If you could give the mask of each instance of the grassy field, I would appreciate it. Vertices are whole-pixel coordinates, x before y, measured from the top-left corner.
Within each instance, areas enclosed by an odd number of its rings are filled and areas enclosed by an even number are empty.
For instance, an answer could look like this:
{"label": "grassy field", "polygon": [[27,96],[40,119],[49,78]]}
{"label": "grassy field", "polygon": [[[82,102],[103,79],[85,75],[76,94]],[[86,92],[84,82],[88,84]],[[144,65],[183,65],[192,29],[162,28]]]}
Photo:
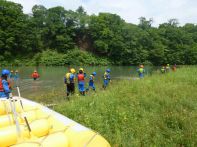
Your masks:
{"label": "grassy field", "polygon": [[[116,147],[125,146],[123,147],[132,146],[197,146],[197,67],[183,67],[185,68],[178,69],[177,72],[172,72],[164,75],[158,74],[144,78],[143,80],[125,80],[111,83],[107,90],[97,91],[96,93],[92,92],[86,96],[73,96],[69,102],[64,100],[64,102],[55,107],[55,110],[80,123],[97,131],[109,141],[112,146]],[[59,101],[63,101],[63,97],[61,97]],[[55,92],[53,96],[58,96]]]}

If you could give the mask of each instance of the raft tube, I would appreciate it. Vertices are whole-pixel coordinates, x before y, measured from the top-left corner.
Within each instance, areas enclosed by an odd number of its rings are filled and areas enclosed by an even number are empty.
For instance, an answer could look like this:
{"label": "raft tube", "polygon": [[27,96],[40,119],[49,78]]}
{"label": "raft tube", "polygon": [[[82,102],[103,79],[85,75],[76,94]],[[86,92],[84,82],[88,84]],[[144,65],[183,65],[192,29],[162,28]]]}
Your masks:
{"label": "raft tube", "polygon": [[[50,109],[38,103],[28,100],[24,98],[19,99],[19,98],[14,96],[12,101],[5,99],[0,99],[0,147],[110,147],[110,144],[98,133],[90,129],[85,127],[78,123]],[[15,109],[17,115],[13,115],[13,112],[11,108],[10,103],[12,103],[12,105]],[[26,117],[28,121],[31,131],[28,130],[28,126],[25,122],[24,117]],[[15,117],[19,124],[17,129]],[[22,100],[23,110],[21,106],[20,100]]]}

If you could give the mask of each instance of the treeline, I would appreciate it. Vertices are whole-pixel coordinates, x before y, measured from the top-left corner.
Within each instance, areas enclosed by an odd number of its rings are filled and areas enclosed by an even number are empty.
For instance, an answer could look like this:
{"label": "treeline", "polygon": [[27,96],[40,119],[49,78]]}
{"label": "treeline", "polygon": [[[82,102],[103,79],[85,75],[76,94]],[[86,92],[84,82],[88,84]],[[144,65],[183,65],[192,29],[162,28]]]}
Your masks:
{"label": "treeline", "polygon": [[160,24],[158,28],[152,26],[153,19],[147,19],[143,17],[139,18],[139,23],[138,25],[127,23],[119,16],[115,14],[105,13],[99,13],[99,16],[93,15],[89,16],[81,6],[76,11],[66,10],[61,6],[50,8],[48,9],[41,5],[35,5],[32,9],[32,14],[24,14],[22,10],[22,5],[3,0],[0,0],[0,64],[5,64],[9,63],[18,64],[35,64],[54,65],[77,64],[103,65],[107,64],[128,65],[147,64],[160,65],[168,63],[171,64],[197,64],[197,25],[193,24],[186,24],[181,27],[176,19],[172,19],[165,23]]}

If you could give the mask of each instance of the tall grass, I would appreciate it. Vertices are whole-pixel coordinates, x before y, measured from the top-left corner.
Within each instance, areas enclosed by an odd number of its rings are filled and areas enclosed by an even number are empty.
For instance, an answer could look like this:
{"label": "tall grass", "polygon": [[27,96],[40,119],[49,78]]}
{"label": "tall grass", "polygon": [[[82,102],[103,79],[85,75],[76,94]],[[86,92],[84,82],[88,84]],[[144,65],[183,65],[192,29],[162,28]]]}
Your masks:
{"label": "tall grass", "polygon": [[111,83],[111,86],[104,91],[98,91],[84,97],[78,97],[74,96],[71,101],[62,103],[55,107],[55,110],[84,125],[97,131],[109,141],[111,145],[116,147],[123,146],[125,147],[130,146],[197,146],[197,68],[193,67],[185,67],[176,71],[164,75],[154,74],[153,76],[147,77],[142,80],[124,80],[119,82]]}

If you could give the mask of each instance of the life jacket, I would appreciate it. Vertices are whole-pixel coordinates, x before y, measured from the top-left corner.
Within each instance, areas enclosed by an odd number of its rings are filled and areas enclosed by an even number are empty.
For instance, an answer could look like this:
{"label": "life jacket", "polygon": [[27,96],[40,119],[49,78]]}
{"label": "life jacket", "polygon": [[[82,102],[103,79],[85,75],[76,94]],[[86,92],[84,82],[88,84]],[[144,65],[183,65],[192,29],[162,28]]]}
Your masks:
{"label": "life jacket", "polygon": [[92,81],[94,81],[94,76],[92,75],[90,75],[90,81],[94,82]]}
{"label": "life jacket", "polygon": [[139,68],[139,72],[140,74],[144,73],[144,69],[143,68]]}
{"label": "life jacket", "polygon": [[85,77],[84,74],[78,74],[78,81],[84,81]]}
{"label": "life jacket", "polygon": [[32,78],[39,78],[39,74],[37,73],[33,73],[32,76]]}
{"label": "life jacket", "polygon": [[70,78],[70,74],[72,73],[66,73],[65,78],[68,80]]}
{"label": "life jacket", "polygon": [[[2,84],[2,79],[0,79],[0,92],[4,92],[3,83]],[[6,81],[8,82],[9,89],[11,89],[11,84],[10,80]]]}
{"label": "life jacket", "polygon": [[67,73],[65,76],[67,82],[68,80],[70,83],[74,83],[75,79],[75,75],[71,73]]}

